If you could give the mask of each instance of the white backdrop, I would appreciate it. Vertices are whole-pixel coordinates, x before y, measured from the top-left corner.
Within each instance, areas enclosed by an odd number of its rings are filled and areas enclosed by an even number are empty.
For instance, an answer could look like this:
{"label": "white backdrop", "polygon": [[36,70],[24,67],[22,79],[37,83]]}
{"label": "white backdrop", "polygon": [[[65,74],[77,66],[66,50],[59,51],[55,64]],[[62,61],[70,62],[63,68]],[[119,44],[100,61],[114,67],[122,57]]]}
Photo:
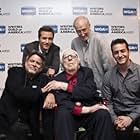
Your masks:
{"label": "white backdrop", "polygon": [[134,62],[140,63],[139,40],[139,19],[138,21],[139,13],[139,0],[77,0],[37,0],[39,1],[31,0],[0,0],[0,95],[1,95],[5,82],[8,68],[12,66],[21,66],[22,51],[24,48],[24,44],[38,39],[37,36],[37,32],[40,27],[44,25],[49,25],[53,27],[56,32],[54,42],[61,47],[61,51],[62,49],[70,47],[71,41],[76,35],[72,25],[73,21],[77,16],[82,15],[86,16],[90,19],[92,26],[92,30],[103,34],[107,38],[110,44],[112,39],[119,38],[124,38],[128,41],[131,52],[131,57]]}

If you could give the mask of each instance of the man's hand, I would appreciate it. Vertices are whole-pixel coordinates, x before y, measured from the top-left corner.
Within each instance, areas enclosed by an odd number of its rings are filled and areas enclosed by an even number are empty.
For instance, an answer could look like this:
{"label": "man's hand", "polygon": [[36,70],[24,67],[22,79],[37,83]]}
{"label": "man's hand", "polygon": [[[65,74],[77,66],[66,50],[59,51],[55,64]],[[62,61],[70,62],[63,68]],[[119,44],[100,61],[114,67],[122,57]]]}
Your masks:
{"label": "man's hand", "polygon": [[44,91],[48,92],[52,90],[61,90],[59,89],[66,91],[68,86],[68,83],[57,81],[54,80],[50,82],[44,87],[43,88]]}
{"label": "man's hand", "polygon": [[83,114],[92,113],[100,109],[104,109],[109,111],[109,110],[105,105],[101,104],[97,104],[95,105],[87,107],[89,106],[83,106],[82,108],[82,112],[81,113]]}
{"label": "man's hand", "polygon": [[53,77],[55,73],[55,69],[49,68],[48,67],[47,76],[52,78]]}
{"label": "man's hand", "polygon": [[46,96],[43,106],[44,109],[52,109],[56,107],[57,105],[55,101],[55,96],[51,93],[50,93]]}
{"label": "man's hand", "polygon": [[127,116],[118,116],[116,120],[115,119],[114,123],[116,127],[116,129],[124,131],[125,129],[126,131],[126,129],[132,122],[133,121],[131,117]]}

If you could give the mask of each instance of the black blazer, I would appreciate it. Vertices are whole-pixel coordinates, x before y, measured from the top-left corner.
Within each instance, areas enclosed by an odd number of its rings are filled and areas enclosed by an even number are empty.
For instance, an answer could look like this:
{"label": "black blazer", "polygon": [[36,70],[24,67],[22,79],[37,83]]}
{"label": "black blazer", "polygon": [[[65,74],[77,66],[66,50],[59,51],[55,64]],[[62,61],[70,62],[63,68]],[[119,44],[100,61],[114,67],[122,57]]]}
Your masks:
{"label": "black blazer", "polygon": [[[55,69],[55,73],[57,73],[59,71],[60,61],[60,53],[59,55],[60,51],[60,48],[53,43],[50,48],[48,52],[49,53],[44,54],[46,62],[45,60],[45,68],[44,72],[46,73],[48,69],[48,68],[52,68]],[[22,61],[24,65],[26,57],[26,56],[34,50],[40,51],[39,50],[39,41],[36,41],[32,42],[28,44],[26,44],[24,49]]]}
{"label": "black blazer", "polygon": [[41,89],[48,81],[46,76],[42,74],[38,75],[31,80],[28,79],[26,75],[26,73],[24,69],[19,67],[13,67],[8,70],[8,76],[6,82],[4,91],[0,100],[0,133],[3,132],[8,132],[8,130],[19,118],[20,116],[21,121],[22,121],[29,124],[30,128],[31,128],[34,139],[37,139],[39,136],[39,120],[40,104],[43,97],[42,94]]}
{"label": "black blazer", "polygon": [[[64,106],[70,109],[73,109],[75,102],[79,101],[80,102],[84,105],[88,105],[86,106],[92,105],[96,103],[96,98],[98,95],[96,85],[94,81],[94,78],[92,70],[90,68],[84,67],[81,66],[77,73],[78,75],[77,83],[73,89],[72,93],[68,93],[67,91],[59,90],[55,92],[56,99],[58,106]],[[67,73],[63,72],[59,74],[55,78],[55,80],[61,81],[63,82],[68,82],[66,83],[70,82],[66,80],[66,74]]]}

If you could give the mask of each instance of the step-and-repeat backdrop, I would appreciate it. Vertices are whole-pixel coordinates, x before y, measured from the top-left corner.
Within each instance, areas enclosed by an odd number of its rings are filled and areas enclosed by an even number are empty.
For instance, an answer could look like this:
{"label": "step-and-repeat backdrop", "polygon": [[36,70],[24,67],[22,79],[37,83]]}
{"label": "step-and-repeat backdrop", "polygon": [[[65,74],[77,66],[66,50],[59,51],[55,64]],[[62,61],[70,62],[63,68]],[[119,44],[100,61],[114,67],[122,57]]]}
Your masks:
{"label": "step-and-repeat backdrop", "polygon": [[52,26],[56,34],[55,35],[54,42],[61,47],[61,51],[66,48],[70,48],[71,40],[77,36],[74,29],[72,25],[75,18],[80,15],[83,15],[88,17],[91,23],[91,26],[93,31],[102,33],[107,39],[110,43],[112,39],[119,38],[124,38],[128,41],[131,52],[131,57],[134,62],[140,63],[139,42],[139,0],[37,0],[39,1],[31,0],[0,0],[0,95],[2,93],[7,75],[7,71],[9,67],[16,66],[21,66],[22,54],[25,44],[38,39],[37,33],[39,28],[44,25],[48,25]]}

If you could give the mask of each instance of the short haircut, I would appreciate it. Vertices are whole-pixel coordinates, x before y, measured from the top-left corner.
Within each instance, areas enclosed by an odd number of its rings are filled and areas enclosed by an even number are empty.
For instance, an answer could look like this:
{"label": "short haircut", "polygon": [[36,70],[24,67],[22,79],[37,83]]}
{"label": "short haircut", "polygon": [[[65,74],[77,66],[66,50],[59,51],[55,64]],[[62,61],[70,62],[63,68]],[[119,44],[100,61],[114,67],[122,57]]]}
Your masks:
{"label": "short haircut", "polygon": [[49,26],[42,26],[38,31],[38,38],[40,38],[41,34],[42,31],[49,32],[51,32],[53,35],[54,38],[54,30]]}
{"label": "short haircut", "polygon": [[113,46],[117,44],[125,44],[128,51],[129,49],[128,44],[126,40],[122,38],[118,38],[114,40],[112,40],[111,45],[111,51],[113,51]]}

